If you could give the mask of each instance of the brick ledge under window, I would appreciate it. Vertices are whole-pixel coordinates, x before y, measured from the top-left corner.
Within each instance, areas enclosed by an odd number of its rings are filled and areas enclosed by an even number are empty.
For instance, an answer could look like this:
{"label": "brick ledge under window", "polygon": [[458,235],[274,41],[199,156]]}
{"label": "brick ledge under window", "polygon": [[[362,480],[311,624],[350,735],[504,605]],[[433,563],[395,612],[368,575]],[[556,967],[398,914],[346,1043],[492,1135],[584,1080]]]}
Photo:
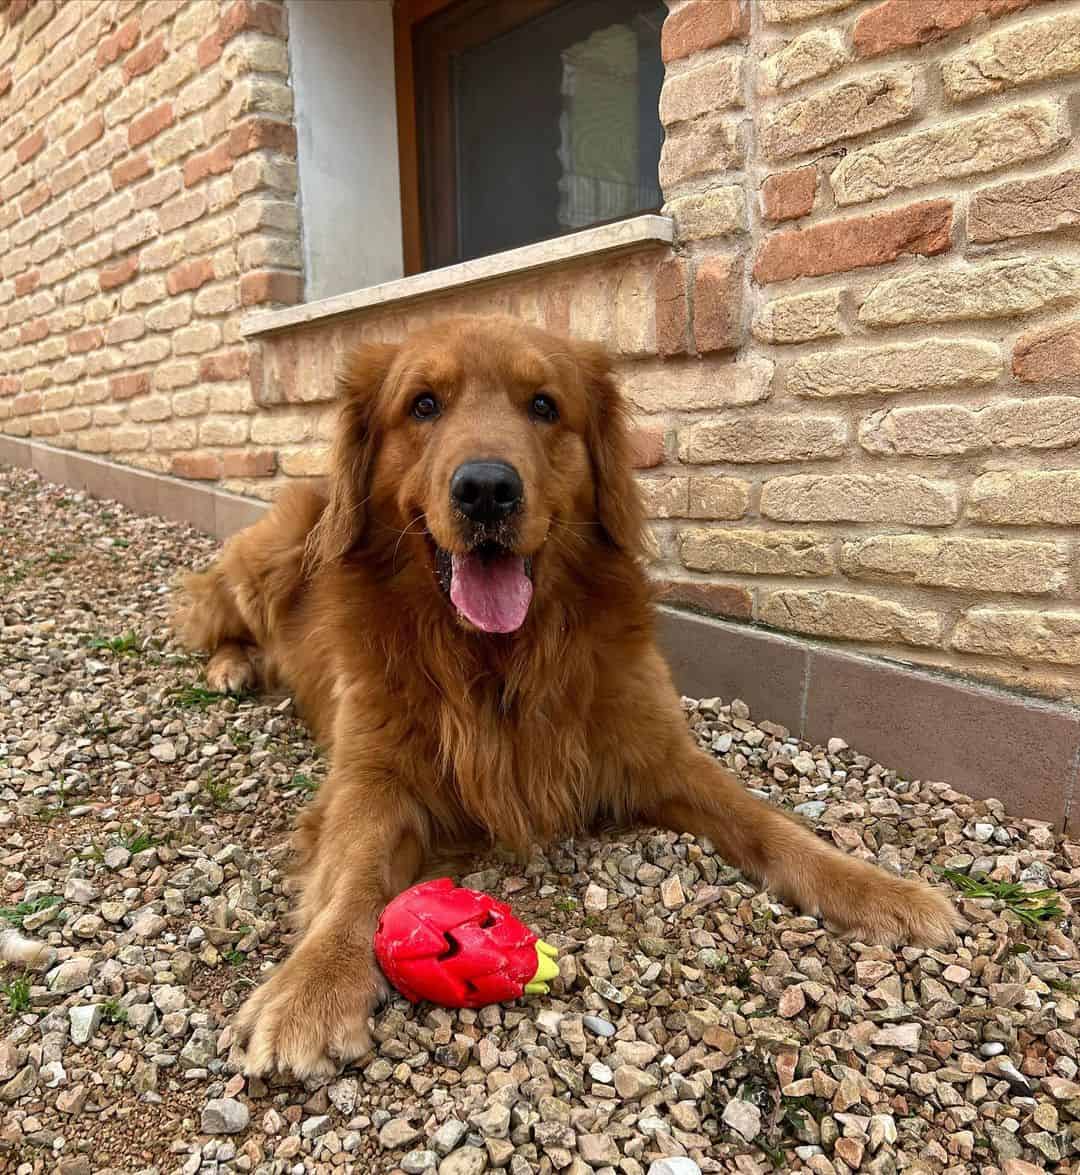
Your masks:
{"label": "brick ledge under window", "polygon": [[381,307],[441,292],[464,288],[494,279],[595,256],[623,253],[660,244],[671,244],[674,236],[672,219],[658,214],[645,214],[514,249],[316,301],[277,310],[253,312],[242,321],[242,334],[251,337],[377,306]]}

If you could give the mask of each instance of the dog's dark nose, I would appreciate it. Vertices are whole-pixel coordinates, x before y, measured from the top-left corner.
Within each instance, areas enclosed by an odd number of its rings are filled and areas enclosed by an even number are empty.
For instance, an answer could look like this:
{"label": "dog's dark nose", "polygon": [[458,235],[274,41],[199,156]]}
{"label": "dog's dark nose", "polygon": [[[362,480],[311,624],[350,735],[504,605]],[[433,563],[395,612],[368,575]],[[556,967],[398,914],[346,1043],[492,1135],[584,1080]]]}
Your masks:
{"label": "dog's dark nose", "polygon": [[459,466],[452,477],[450,489],[452,501],[456,509],[472,521],[479,523],[494,523],[506,518],[521,506],[524,490],[522,480],[514,467],[502,461],[470,461]]}

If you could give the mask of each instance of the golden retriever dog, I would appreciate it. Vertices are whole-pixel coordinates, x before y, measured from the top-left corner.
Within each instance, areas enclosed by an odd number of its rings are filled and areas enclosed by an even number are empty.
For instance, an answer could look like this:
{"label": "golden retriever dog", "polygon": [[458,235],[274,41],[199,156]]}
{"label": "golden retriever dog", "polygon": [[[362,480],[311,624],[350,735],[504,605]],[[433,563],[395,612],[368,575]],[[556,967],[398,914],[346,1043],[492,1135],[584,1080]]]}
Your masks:
{"label": "golden retriever dog", "polygon": [[262,521],[233,537],[210,570],[187,577],[176,626],[187,647],[208,651],[207,682],[219,691],[283,682],[331,758],[328,779],[299,820],[297,940],[289,958],[249,997],[236,1022],[250,1075],[281,1069],[301,1079],[330,1073],[370,1049],[369,1018],[383,982],[370,943],[386,901],[415,880],[431,852],[484,839],[524,852],[531,843],[583,833],[600,822],[638,823],[705,836],[725,859],[787,901],[865,942],[942,945],[951,940],[957,917],[947,898],[918,881],[901,879],[833,849],[797,820],[748,794],[733,774],[696,746],[654,635],[650,590],[642,561],[644,518],[631,470],[623,407],[604,351],[502,317],[444,319],[397,345],[365,345],[347,357],[339,379],[341,413],[327,489],[301,486],[284,493]]}

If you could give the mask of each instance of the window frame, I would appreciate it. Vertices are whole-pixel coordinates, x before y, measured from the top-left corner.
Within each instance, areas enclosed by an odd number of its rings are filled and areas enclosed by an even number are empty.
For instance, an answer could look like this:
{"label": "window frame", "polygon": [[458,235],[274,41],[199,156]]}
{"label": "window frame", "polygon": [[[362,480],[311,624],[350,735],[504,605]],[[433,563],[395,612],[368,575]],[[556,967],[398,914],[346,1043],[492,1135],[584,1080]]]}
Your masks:
{"label": "window frame", "polygon": [[[421,70],[436,78],[436,84],[425,89],[449,96],[449,64],[451,55],[488,41],[561,5],[562,0],[459,0],[393,0],[396,107],[397,112],[403,268],[406,276],[425,272],[426,245],[431,244],[435,257],[454,255],[458,252],[456,147],[451,103],[418,110],[416,78]],[[453,8],[441,33],[441,45],[417,48],[416,26]],[[436,184],[428,185],[430,200],[437,189],[443,195],[436,206],[424,207],[424,174],[440,177]],[[436,260],[431,269],[456,263],[452,260]],[[425,221],[433,240],[425,241]]]}

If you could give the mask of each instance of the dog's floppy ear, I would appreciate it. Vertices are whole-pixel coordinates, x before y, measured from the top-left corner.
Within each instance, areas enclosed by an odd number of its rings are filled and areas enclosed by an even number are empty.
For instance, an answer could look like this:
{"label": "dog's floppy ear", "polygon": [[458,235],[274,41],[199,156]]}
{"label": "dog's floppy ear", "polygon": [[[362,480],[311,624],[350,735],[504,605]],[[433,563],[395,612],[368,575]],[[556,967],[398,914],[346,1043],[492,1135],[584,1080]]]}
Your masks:
{"label": "dog's floppy ear", "polygon": [[356,545],[363,533],[376,443],[373,408],[376,397],[387,377],[399,349],[392,344],[370,343],[357,348],[346,356],[338,372],[337,385],[340,404],[335,441],[331,453],[328,504],[309,536],[305,562],[311,571],[343,557]]}
{"label": "dog's floppy ear", "polygon": [[614,380],[610,356],[602,346],[589,343],[575,343],[576,356],[583,378],[588,404],[587,444],[593,469],[598,520],[614,546],[632,558],[641,555],[644,543],[644,513],[639,491],[633,476],[630,455],[630,443],[626,409]]}

